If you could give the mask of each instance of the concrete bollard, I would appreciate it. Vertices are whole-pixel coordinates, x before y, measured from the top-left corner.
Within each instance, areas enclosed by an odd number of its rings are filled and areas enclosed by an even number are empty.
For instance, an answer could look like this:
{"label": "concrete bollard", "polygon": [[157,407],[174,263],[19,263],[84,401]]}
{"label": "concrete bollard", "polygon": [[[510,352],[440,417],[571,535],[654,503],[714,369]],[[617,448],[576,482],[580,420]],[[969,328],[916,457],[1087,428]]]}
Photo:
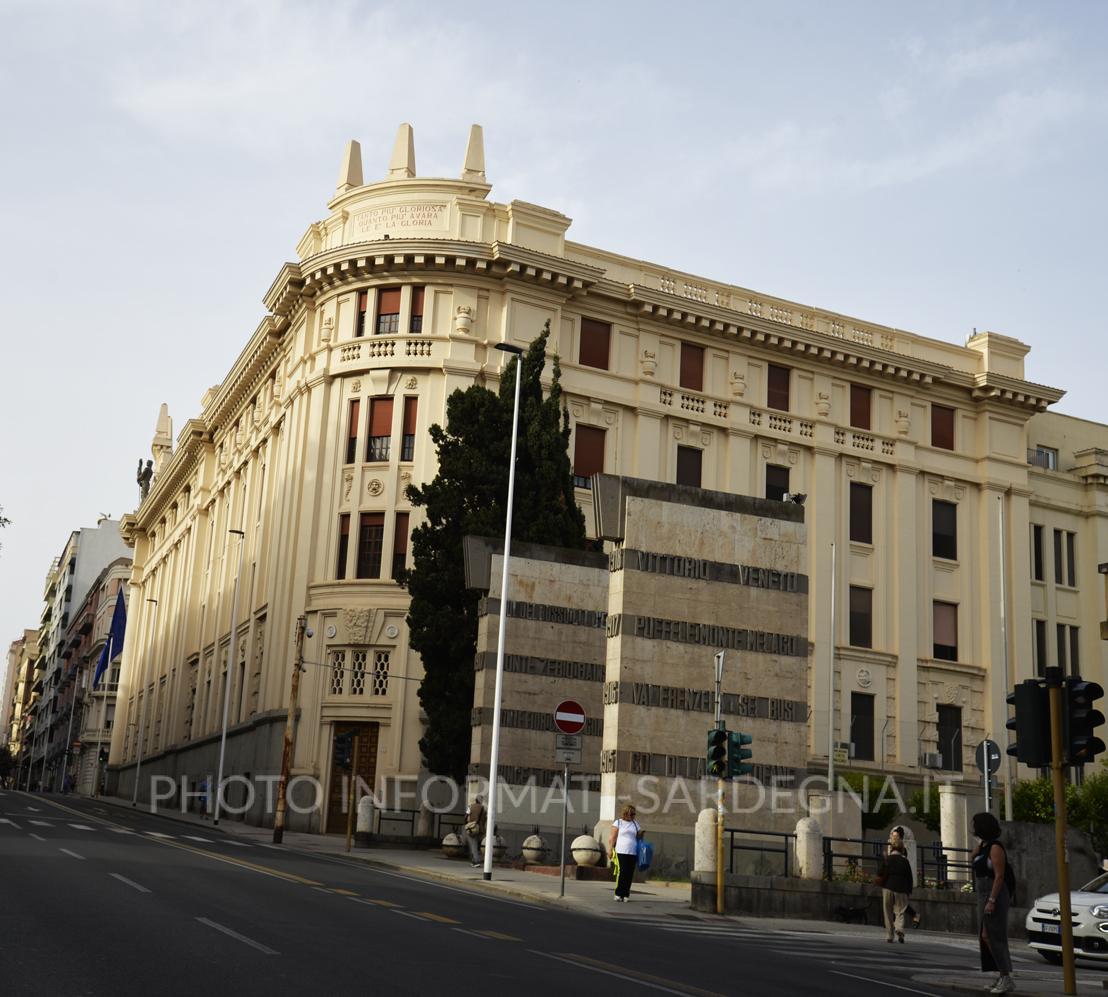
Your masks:
{"label": "concrete bollard", "polygon": [[798,820],[795,828],[797,872],[801,879],[820,880],[823,876],[823,832],[820,822],[812,817],[805,817]]}
{"label": "concrete bollard", "polygon": [[372,834],[374,809],[372,796],[367,795],[360,798],[357,805],[356,822],[356,833],[361,834]]}
{"label": "concrete bollard", "polygon": [[698,872],[715,872],[717,866],[716,857],[717,839],[716,835],[717,813],[715,809],[707,808],[698,813],[694,834],[694,870]]}
{"label": "concrete bollard", "polygon": [[433,831],[433,815],[428,804],[422,803],[417,813],[414,824],[414,836],[418,838],[428,838],[432,837]]}

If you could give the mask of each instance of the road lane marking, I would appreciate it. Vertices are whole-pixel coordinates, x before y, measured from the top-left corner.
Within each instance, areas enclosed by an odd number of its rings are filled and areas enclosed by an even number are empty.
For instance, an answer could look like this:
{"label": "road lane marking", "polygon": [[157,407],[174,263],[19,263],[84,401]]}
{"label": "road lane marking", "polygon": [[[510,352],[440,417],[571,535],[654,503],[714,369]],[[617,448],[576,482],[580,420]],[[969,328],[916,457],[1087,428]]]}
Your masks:
{"label": "road lane marking", "polygon": [[149,831],[145,833],[151,837],[162,839],[172,840],[175,836],[159,832]]}
{"label": "road lane marking", "polygon": [[197,917],[196,920],[241,942],[267,955],[278,955],[279,953],[275,950],[243,935],[227,927],[203,917]]}
{"label": "road lane marking", "polygon": [[867,982],[894,989],[922,995],[926,997],[939,997],[941,996],[930,991],[924,991],[895,984],[882,980],[874,978],[870,978],[834,970],[829,970],[830,973]]}
{"label": "road lane marking", "polygon": [[478,929],[480,933],[491,939],[517,942],[522,940],[520,938],[492,930],[484,930]]}
{"label": "road lane marking", "polygon": [[427,918],[415,913],[394,908],[390,911],[401,916],[405,916],[420,921],[427,921]]}
{"label": "road lane marking", "polygon": [[29,836],[41,842],[45,842],[46,839],[33,832],[29,832]]}
{"label": "road lane marking", "polygon": [[651,989],[686,997],[726,997],[716,992],[703,990],[682,983],[640,973],[573,953],[557,954],[528,949],[531,954],[537,955],[583,969],[617,978]]}
{"label": "road lane marking", "polygon": [[201,837],[189,835],[182,835],[185,839],[207,844],[211,844],[213,842],[209,839]]}
{"label": "road lane marking", "polygon": [[222,842],[224,844],[233,845],[239,847],[243,847],[247,848],[251,847],[249,844],[242,842],[231,840],[227,840]]}
{"label": "road lane marking", "polygon": [[483,940],[490,940],[484,935],[476,931],[471,930],[459,927],[454,927],[453,930],[478,939]]}
{"label": "road lane marking", "polygon": [[430,912],[418,912],[420,916],[435,922],[454,925],[462,923],[460,921],[438,914]]}
{"label": "road lane marking", "polygon": [[334,888],[333,892],[340,895],[349,896],[358,896],[357,891],[350,890],[342,888]]}
{"label": "road lane marking", "polygon": [[10,824],[13,828],[20,829],[20,825],[19,825],[13,820],[6,818],[0,818],[0,823]]}
{"label": "road lane marking", "polygon": [[130,829],[119,827],[112,827],[108,829],[115,833],[120,834],[135,834],[136,832]]}
{"label": "road lane marking", "polygon": [[150,893],[151,890],[117,873],[109,873],[110,876],[141,893]]}
{"label": "road lane marking", "polygon": [[348,899],[361,903],[373,906],[388,908],[395,908],[403,906],[392,902],[384,900],[364,898],[351,895]]}
{"label": "road lane marking", "polygon": [[28,811],[37,813],[40,812],[40,808],[29,806],[25,807]]}
{"label": "road lane marking", "polygon": [[[447,891],[459,893],[471,898],[479,898],[531,910],[542,910],[545,909],[536,905],[508,899],[492,895],[480,889],[467,889],[449,886],[429,877],[402,874],[389,871],[373,866],[368,866],[366,870],[377,875],[400,879],[426,886],[431,886]],[[345,863],[346,860],[334,858],[320,853],[317,858]]]}
{"label": "road lane marking", "polygon": [[29,819],[29,823],[36,826],[53,827],[53,825],[51,822],[42,820],[34,819]]}
{"label": "road lane marking", "polygon": [[59,848],[60,851],[64,853],[69,855],[75,859],[84,860],[84,857],[68,849],[64,848]]}
{"label": "road lane marking", "polygon": [[91,831],[94,829],[87,825],[74,823],[70,823],[69,825],[71,828],[79,830]]}

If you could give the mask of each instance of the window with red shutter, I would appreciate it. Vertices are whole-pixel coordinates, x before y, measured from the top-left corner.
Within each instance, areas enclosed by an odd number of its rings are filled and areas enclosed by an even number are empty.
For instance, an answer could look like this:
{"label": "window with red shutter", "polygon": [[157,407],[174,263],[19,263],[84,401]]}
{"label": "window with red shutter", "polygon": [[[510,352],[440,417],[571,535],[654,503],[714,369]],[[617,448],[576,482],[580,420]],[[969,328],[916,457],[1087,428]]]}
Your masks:
{"label": "window with red shutter", "polygon": [[790,411],[790,368],[777,365],[771,363],[768,367],[767,384],[767,407],[782,411]]}
{"label": "window with red shutter", "polygon": [[384,513],[364,513],[360,514],[356,578],[379,578],[383,546]]}
{"label": "window with red shutter", "polygon": [[358,430],[359,426],[360,402],[357,398],[349,402],[348,433],[345,464],[353,464],[356,459]]}
{"label": "window with red shutter", "polygon": [[412,461],[414,457],[414,450],[416,429],[418,397],[408,396],[404,400],[401,457],[401,461]]}
{"label": "window with red shutter", "polygon": [[593,474],[603,472],[605,436],[605,430],[583,425],[578,425],[575,432],[574,453],[574,486],[581,488],[591,488],[591,479]]}
{"label": "window with red shutter", "polygon": [[679,383],[681,387],[696,391],[703,391],[704,348],[698,346],[681,342]]}
{"label": "window with red shutter", "polygon": [[397,580],[405,569],[408,546],[409,526],[409,512],[397,512],[395,517],[392,574],[393,580]]}
{"label": "window with red shutter", "polygon": [[400,303],[401,292],[399,288],[380,289],[378,293],[377,316],[375,330],[377,334],[395,334],[399,332]]}
{"label": "window with red shutter", "polygon": [[680,485],[686,485],[694,487],[701,487],[702,477],[702,451],[697,448],[688,447],[679,445],[677,449],[677,466],[676,483]]}
{"label": "window with red shutter", "polygon": [[579,352],[579,364],[605,370],[609,369],[610,334],[611,328],[610,324],[587,318],[582,318]]}
{"label": "window with red shutter", "polygon": [[366,460],[373,462],[388,461],[390,453],[393,399],[389,397],[376,397],[371,399],[370,408],[369,431]]}
{"label": "window with red shutter", "polygon": [[866,430],[871,430],[871,400],[872,394],[871,389],[857,385],[850,385],[850,427]]}
{"label": "window with red shutter", "polygon": [[931,409],[931,443],[933,447],[954,450],[955,446],[955,410],[948,407],[932,404]]}
{"label": "window with red shutter", "polygon": [[347,513],[340,516],[336,572],[336,579],[341,580],[346,577],[350,525],[350,517]]}
{"label": "window with red shutter", "polygon": [[362,337],[365,333],[366,314],[368,306],[368,291],[359,291],[357,299],[357,312],[355,333],[355,337]]}
{"label": "window with red shutter", "polygon": [[417,334],[422,332],[423,326],[424,296],[425,287],[413,287],[411,294],[411,312],[409,330],[410,334]]}

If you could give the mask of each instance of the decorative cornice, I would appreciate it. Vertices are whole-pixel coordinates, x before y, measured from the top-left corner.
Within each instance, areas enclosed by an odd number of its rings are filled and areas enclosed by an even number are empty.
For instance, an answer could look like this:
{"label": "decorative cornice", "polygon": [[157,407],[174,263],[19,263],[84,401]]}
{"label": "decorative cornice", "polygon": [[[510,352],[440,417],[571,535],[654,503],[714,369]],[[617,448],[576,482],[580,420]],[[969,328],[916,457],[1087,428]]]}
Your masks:
{"label": "decorative cornice", "polygon": [[975,400],[997,401],[1032,411],[1045,411],[1047,406],[1060,400],[1065,394],[1064,390],[1022,380],[990,371],[974,375],[973,380],[972,395]]}

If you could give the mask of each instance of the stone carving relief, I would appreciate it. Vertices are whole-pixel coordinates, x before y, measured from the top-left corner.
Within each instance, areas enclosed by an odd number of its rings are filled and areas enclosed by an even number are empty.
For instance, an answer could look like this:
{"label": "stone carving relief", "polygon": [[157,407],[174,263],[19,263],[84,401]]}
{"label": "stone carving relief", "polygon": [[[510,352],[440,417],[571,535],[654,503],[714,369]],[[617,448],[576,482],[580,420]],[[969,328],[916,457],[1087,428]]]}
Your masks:
{"label": "stone carving relief", "polygon": [[745,374],[737,370],[731,370],[729,377],[731,388],[731,392],[734,397],[741,397],[745,394],[746,388],[746,379]]}
{"label": "stone carving relief", "polygon": [[381,495],[384,489],[383,483],[380,479],[374,478],[367,481],[367,493],[372,496],[377,496]]}
{"label": "stone carving relief", "polygon": [[908,435],[910,428],[910,416],[908,411],[902,410],[898,410],[896,414],[895,425],[898,434],[904,436]]}
{"label": "stone carving relief", "polygon": [[348,641],[352,644],[368,644],[370,639],[377,610],[366,608],[347,608],[342,611]]}
{"label": "stone carving relief", "polygon": [[343,501],[346,502],[349,500],[353,481],[353,471],[345,471],[343,478]]}
{"label": "stone carving relief", "polygon": [[352,393],[357,393],[361,392],[362,388],[362,383],[359,379],[355,379],[351,385],[351,389]]}
{"label": "stone carving relief", "polygon": [[331,339],[334,327],[334,321],[333,317],[329,316],[323,320],[321,328],[321,341],[325,344],[329,343]]}
{"label": "stone carving relief", "polygon": [[398,627],[394,624],[390,624],[385,627],[384,633],[389,639],[393,639],[397,638],[399,631]]}
{"label": "stone carving relief", "polygon": [[641,372],[644,377],[653,377],[656,371],[656,355],[654,351],[643,349],[640,361]]}
{"label": "stone carving relief", "polygon": [[880,469],[866,460],[861,462],[848,462],[845,464],[847,477],[853,479],[863,482],[868,482],[876,484],[880,478]]}
{"label": "stone carving relief", "polygon": [[462,335],[469,335],[472,329],[473,317],[473,311],[471,307],[467,305],[459,305],[456,309],[455,313],[454,328],[456,333]]}
{"label": "stone carving relief", "polygon": [[406,383],[406,390],[414,390],[418,387],[418,383],[417,378],[413,376],[414,377],[410,377]]}
{"label": "stone carving relief", "polygon": [[867,689],[871,686],[873,680],[871,671],[867,668],[863,667],[858,669],[856,679],[857,683],[860,688]]}
{"label": "stone carving relief", "polygon": [[817,415],[822,418],[827,418],[830,411],[831,400],[828,392],[821,391],[817,393],[815,403]]}

